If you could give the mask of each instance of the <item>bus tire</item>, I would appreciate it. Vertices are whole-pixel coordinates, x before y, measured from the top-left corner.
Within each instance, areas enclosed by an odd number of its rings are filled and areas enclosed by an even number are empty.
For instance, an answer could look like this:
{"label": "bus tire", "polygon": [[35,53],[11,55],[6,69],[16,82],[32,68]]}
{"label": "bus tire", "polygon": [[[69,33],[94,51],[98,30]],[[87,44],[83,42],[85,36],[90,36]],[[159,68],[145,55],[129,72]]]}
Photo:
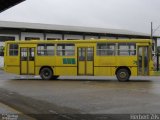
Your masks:
{"label": "bus tire", "polygon": [[123,82],[129,81],[130,75],[128,70],[124,68],[122,68],[118,70],[116,74],[116,76],[118,80],[118,81]]}
{"label": "bus tire", "polygon": [[45,67],[46,68],[42,68],[41,72],[40,70],[40,75],[43,80],[50,80],[52,78],[53,74],[53,72],[51,68]]}

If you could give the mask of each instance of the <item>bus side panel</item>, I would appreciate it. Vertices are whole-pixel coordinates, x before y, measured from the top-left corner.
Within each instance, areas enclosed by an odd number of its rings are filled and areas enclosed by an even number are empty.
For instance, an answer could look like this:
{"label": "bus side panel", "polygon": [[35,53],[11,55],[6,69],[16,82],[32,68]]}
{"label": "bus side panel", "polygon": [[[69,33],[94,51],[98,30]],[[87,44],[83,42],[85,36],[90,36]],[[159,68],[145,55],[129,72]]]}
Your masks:
{"label": "bus side panel", "polygon": [[114,76],[115,74],[116,60],[115,56],[96,56],[95,54],[94,65],[94,75],[97,76]]}
{"label": "bus side panel", "polygon": [[137,67],[131,67],[129,68],[131,71],[131,76],[137,76],[138,74],[137,75],[138,71],[137,73]]}
{"label": "bus side panel", "polygon": [[48,66],[52,68],[53,69],[56,64],[56,59],[55,58],[57,57],[53,56],[36,56],[35,65],[35,75],[39,75],[40,71],[41,68],[45,66]]}
{"label": "bus side panel", "polygon": [[58,75],[71,76],[76,76],[77,74],[77,67],[55,67],[54,69],[55,73],[53,74]]}
{"label": "bus side panel", "polygon": [[95,56],[94,62],[94,66],[98,67],[102,66],[100,67],[109,67],[116,66],[117,65],[116,56]]}
{"label": "bus side panel", "polygon": [[35,75],[39,75],[40,71],[40,68],[42,67],[38,66],[40,67],[36,66],[35,69]]}
{"label": "bus side panel", "polygon": [[9,73],[18,74],[19,76],[20,72],[19,66],[15,67],[16,66],[7,66],[5,71]]}
{"label": "bus side panel", "polygon": [[[20,61],[19,57],[19,54],[17,55],[13,56],[9,56],[10,50],[9,51],[9,46],[6,42],[5,44],[5,48],[4,59],[4,70],[9,73],[18,74],[20,73],[20,67],[19,69],[20,65],[19,59]],[[19,49],[18,48],[18,53],[19,53]]]}
{"label": "bus side panel", "polygon": [[72,76],[73,74],[73,76],[77,75],[77,60],[75,56],[57,56],[56,59],[56,66],[54,68],[54,74],[57,75],[61,75]]}
{"label": "bus side panel", "polygon": [[115,67],[94,67],[94,75],[97,76],[114,76],[115,74]]}
{"label": "bus side panel", "polygon": [[129,66],[133,67],[131,66],[137,66],[137,56],[116,56],[116,63],[115,61],[116,66],[126,66],[131,67]]}
{"label": "bus side panel", "polygon": [[124,66],[129,68],[131,72],[131,76],[137,76],[138,70],[137,72],[138,68],[137,64],[138,60],[137,62],[137,56],[117,56],[116,60],[116,64],[117,68],[120,66]]}
{"label": "bus side panel", "polygon": [[[60,76],[58,75],[71,76],[76,76],[77,74],[77,67],[50,67],[52,68],[54,73],[52,74],[56,75]],[[35,70],[36,68],[36,73],[34,74],[38,75],[39,75],[39,74],[41,67],[36,67]]]}
{"label": "bus side panel", "polygon": [[14,56],[6,56],[5,63],[5,71],[9,73],[20,74],[20,68],[19,61],[19,57],[17,56],[12,57]]}
{"label": "bus side panel", "polygon": [[117,68],[123,66],[128,67],[130,70],[132,74],[130,75],[136,76],[137,74],[137,56],[96,56],[95,58],[94,67],[95,65],[94,71],[95,69],[95,75],[99,75],[97,76],[101,75],[110,76],[114,76]]}

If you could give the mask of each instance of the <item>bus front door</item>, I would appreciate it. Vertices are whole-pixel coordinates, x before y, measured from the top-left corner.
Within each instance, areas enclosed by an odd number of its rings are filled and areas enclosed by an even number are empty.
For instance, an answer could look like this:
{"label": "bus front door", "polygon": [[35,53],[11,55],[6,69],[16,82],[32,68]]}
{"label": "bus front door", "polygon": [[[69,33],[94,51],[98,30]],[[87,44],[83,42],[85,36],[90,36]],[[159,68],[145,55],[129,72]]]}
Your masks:
{"label": "bus front door", "polygon": [[20,56],[20,67],[21,65],[20,70],[20,74],[23,75],[34,75],[35,73],[35,48],[21,47],[20,50],[21,55]]}
{"label": "bus front door", "polygon": [[76,74],[81,75],[94,75],[93,63],[94,61],[94,52],[93,54],[94,48],[90,47],[84,47],[82,48],[78,48],[78,73]]}
{"label": "bus front door", "polygon": [[139,46],[138,49],[138,75],[141,76],[145,76],[149,75],[149,51],[147,46]]}

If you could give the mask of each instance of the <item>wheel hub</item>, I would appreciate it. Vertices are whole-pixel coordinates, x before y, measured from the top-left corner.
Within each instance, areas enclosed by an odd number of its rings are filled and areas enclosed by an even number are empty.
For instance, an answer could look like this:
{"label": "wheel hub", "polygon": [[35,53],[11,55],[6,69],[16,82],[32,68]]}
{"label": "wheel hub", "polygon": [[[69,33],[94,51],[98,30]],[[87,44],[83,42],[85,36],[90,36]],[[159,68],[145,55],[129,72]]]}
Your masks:
{"label": "wheel hub", "polygon": [[46,76],[50,75],[49,74],[47,70],[44,74]]}
{"label": "wheel hub", "polygon": [[121,78],[125,78],[126,77],[126,73],[125,72],[121,72],[120,75]]}

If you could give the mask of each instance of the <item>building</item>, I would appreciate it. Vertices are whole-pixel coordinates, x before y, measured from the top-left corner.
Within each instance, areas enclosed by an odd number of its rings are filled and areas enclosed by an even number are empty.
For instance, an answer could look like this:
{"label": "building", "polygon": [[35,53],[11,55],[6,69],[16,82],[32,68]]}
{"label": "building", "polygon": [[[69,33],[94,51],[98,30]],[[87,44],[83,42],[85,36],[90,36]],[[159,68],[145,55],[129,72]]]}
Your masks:
{"label": "building", "polygon": [[18,4],[26,0],[0,0],[0,13]]}
{"label": "building", "polygon": [[[92,27],[70,26],[58,25],[49,24],[31,23],[5,21],[0,21],[0,46],[4,46],[4,42],[10,40],[29,40],[33,39],[40,40],[61,40],[59,39],[65,40],[88,39],[149,39],[151,38],[149,34],[146,34],[132,31],[116,29],[94,28]],[[24,1],[26,0],[0,0],[0,13]],[[160,36],[153,36],[153,54],[155,54],[156,53],[157,41]],[[3,64],[3,57],[0,57],[0,65],[2,68]]]}
{"label": "building", "polygon": [[[128,39],[150,39],[150,35],[148,34],[141,33],[127,30],[115,29],[96,28],[90,27],[72,26],[58,25],[50,24],[32,23],[18,22],[4,21],[0,21],[0,46],[3,46],[5,41],[12,40],[32,40],[30,39],[39,40],[70,40],[75,39],[73,40],[84,39]],[[153,50],[155,54],[155,46],[157,46],[157,40],[160,36],[153,36],[153,41],[154,45]]]}

